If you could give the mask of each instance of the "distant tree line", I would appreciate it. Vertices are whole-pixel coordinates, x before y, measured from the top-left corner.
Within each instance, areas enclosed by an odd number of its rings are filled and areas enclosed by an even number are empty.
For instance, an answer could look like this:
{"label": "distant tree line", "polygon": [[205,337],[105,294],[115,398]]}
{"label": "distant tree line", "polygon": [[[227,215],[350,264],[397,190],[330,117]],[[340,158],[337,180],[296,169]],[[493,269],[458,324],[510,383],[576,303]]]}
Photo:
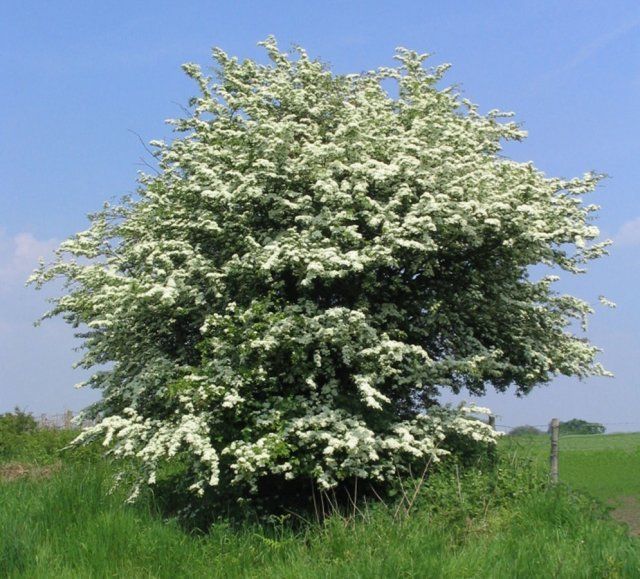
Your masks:
{"label": "distant tree line", "polygon": [[606,430],[605,426],[599,423],[591,422],[575,418],[565,422],[560,422],[559,429],[560,434],[603,434]]}
{"label": "distant tree line", "polygon": [[[590,422],[580,419],[575,418],[567,421],[560,422],[559,429],[560,434],[601,434],[605,433],[606,429],[604,425],[596,422]],[[545,433],[536,427],[529,425],[524,425],[513,428],[509,433],[510,436],[522,436],[541,435]],[[546,431],[550,433],[550,426]]]}
{"label": "distant tree line", "polygon": [[534,426],[528,425],[523,425],[513,428],[509,433],[510,436],[521,436],[540,435],[544,433]]}

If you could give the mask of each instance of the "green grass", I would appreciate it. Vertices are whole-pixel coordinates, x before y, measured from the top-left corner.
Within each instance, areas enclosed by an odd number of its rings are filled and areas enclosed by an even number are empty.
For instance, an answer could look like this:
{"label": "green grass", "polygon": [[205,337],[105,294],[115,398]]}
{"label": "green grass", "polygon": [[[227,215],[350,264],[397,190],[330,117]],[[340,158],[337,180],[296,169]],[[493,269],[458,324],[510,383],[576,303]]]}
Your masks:
{"label": "green grass", "polygon": [[[559,466],[560,480],[570,485],[574,488],[583,490],[604,501],[614,500],[622,496],[630,496],[640,499],[640,433],[585,435],[568,435],[559,437]],[[548,463],[550,444],[548,436],[529,436],[525,437],[505,437],[501,443],[503,449],[533,458],[541,468],[546,468]]]}
{"label": "green grass", "polygon": [[[312,523],[296,530],[285,523],[270,526],[246,525],[238,529],[218,523],[205,534],[186,533],[175,521],[163,521],[150,494],[137,505],[126,504],[124,490],[109,494],[114,467],[92,453],[74,461],[62,454],[62,467],[47,478],[26,478],[0,483],[0,577],[58,578],[145,577],[375,578],[400,577],[441,578],[640,577],[640,541],[628,536],[624,528],[610,519],[598,503],[563,486],[547,488],[537,468],[526,468],[506,447],[512,443],[506,441],[500,451],[502,459],[497,472],[482,472],[476,469],[435,473],[422,493],[415,509],[407,518],[393,519],[393,509],[373,504],[354,517],[331,516],[324,524]],[[545,452],[542,440],[517,449],[541,460]],[[632,443],[624,452],[634,452]]]}

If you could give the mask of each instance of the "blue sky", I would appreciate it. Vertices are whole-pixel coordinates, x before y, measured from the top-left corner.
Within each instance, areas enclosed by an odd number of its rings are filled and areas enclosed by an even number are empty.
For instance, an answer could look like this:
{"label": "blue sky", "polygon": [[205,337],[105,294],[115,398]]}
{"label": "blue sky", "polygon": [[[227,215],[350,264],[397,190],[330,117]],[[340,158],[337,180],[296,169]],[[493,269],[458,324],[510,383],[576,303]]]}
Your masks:
{"label": "blue sky", "polygon": [[552,416],[585,418],[611,424],[612,430],[640,430],[640,296],[640,145],[640,5],[636,0],[584,1],[393,1],[255,2],[155,1],[123,2],[4,0],[0,7],[0,381],[0,413],[19,405],[37,413],[81,409],[97,394],[72,388],[84,375],[70,368],[77,355],[71,330],[56,320],[35,329],[31,323],[46,309],[45,296],[22,285],[39,258],[67,236],[86,227],[86,214],[100,207],[102,202],[133,191],[144,151],[135,132],[145,140],[171,137],[164,120],[176,116],[196,89],[179,68],[186,61],[208,64],[212,45],[240,57],[264,58],[256,43],[273,33],[284,47],[297,43],[341,73],[357,72],[391,64],[394,47],[403,46],[432,54],[431,63],[453,63],[446,82],[456,85],[484,111],[494,108],[513,111],[530,135],[526,142],[507,147],[506,154],[517,160],[531,160],[549,175],[571,177],[592,169],[611,175],[589,200],[603,205],[598,223],[604,235],[617,241],[608,258],[592,267],[588,275],[563,282],[563,288],[596,303],[600,293],[619,303],[616,311],[598,308],[588,335],[604,350],[602,361],[617,377],[585,381],[561,379],[521,400],[511,393],[486,397],[504,424],[545,424]]}

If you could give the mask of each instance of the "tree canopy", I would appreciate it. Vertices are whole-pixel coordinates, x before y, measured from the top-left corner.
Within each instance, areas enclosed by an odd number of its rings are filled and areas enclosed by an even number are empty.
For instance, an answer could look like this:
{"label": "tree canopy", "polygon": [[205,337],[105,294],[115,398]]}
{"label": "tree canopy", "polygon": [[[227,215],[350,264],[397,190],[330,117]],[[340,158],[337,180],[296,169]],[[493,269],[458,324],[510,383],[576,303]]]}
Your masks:
{"label": "tree canopy", "polygon": [[[287,54],[271,38],[262,43],[270,62],[240,61],[214,49],[215,73],[211,78],[195,63],[183,66],[200,88],[187,116],[173,121],[177,136],[169,143],[153,141],[159,173],[141,175],[137,194],[92,215],[90,228],[61,244],[56,262],[42,266],[33,278],[38,286],[61,275],[68,284],[48,316],[62,314],[84,340],[83,368],[97,368],[86,384],[101,391],[103,397],[90,411],[102,421],[83,435],[86,439],[102,433],[117,456],[136,456],[144,462],[143,480],[154,483],[158,466],[169,460],[181,464],[194,492],[221,485],[255,489],[262,476],[313,479],[320,488],[329,488],[348,477],[388,480],[417,462],[444,456],[448,434],[489,442],[495,435],[469,411],[454,411],[437,404],[442,390],[480,394],[490,387],[524,394],[559,374],[584,377],[605,372],[596,360],[597,349],[575,331],[574,320],[584,320],[592,310],[586,302],[554,290],[558,270],[574,274],[606,251],[591,220],[597,206],[583,204],[581,196],[594,189],[601,176],[590,173],[575,179],[548,178],[531,163],[514,162],[499,154],[503,143],[526,135],[506,114],[493,110],[485,114],[450,87],[440,88],[447,65],[425,68],[426,55],[398,48],[397,66],[340,76],[299,48]],[[535,280],[529,272],[540,264],[551,274]]]}
{"label": "tree canopy", "polygon": [[566,421],[561,421],[559,425],[559,434],[604,434],[606,430],[605,426],[599,423],[586,421],[582,419],[577,419],[576,418]]}
{"label": "tree canopy", "polygon": [[509,436],[526,436],[541,435],[544,433],[536,427],[531,425],[522,425],[514,428],[509,431]]}

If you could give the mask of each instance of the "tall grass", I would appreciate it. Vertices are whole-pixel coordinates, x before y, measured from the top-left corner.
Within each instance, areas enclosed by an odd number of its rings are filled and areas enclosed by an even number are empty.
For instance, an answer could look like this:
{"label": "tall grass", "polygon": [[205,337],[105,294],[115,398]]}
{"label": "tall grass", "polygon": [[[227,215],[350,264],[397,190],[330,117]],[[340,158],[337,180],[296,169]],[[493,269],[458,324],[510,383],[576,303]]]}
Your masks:
{"label": "tall grass", "polygon": [[127,505],[121,492],[110,493],[112,469],[107,462],[74,461],[46,480],[26,479],[0,484],[0,577],[172,577],[276,577],[280,578],[473,577],[509,578],[552,577],[640,577],[640,543],[626,535],[624,528],[609,520],[597,504],[562,487],[552,490],[541,484],[535,472],[505,461],[494,473],[444,471],[431,477],[414,510],[408,517],[394,517],[394,509],[377,504],[364,507],[356,517],[332,516],[323,524],[312,523],[296,531],[285,522],[268,527],[248,525],[237,530],[217,523],[205,534],[186,533],[176,521],[162,521],[151,495],[137,505]]}

